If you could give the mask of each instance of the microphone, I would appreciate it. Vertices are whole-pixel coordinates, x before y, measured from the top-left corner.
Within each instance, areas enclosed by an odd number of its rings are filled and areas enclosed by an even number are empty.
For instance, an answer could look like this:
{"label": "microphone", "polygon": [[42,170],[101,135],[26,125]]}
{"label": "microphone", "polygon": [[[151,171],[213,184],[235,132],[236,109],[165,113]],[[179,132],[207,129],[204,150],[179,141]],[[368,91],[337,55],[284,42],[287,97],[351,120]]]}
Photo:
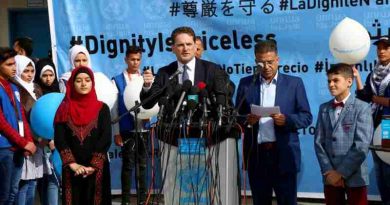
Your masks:
{"label": "microphone", "polygon": [[191,123],[191,118],[193,114],[193,112],[196,108],[198,104],[198,97],[199,89],[196,87],[192,87],[190,92],[187,97],[187,104],[188,110],[187,123],[188,127]]}
{"label": "microphone", "polygon": [[162,97],[162,99],[161,97],[158,103],[160,107],[159,110],[157,117],[157,120],[160,121],[162,119],[163,115],[164,109],[168,102],[172,92],[172,88],[169,83],[169,85],[167,87],[167,95]]}
{"label": "microphone", "polygon": [[264,63],[263,62],[259,62],[255,65],[257,65],[256,70],[254,73],[254,75],[259,75],[264,67]]}
{"label": "microphone", "polygon": [[234,108],[233,103],[231,99],[233,98],[233,97],[235,90],[235,86],[233,82],[229,80],[228,81],[226,85],[226,93],[227,101],[226,99],[227,106],[230,105],[228,106],[232,105]]}
{"label": "microphone", "polygon": [[206,89],[202,90],[200,91],[201,101],[202,105],[203,103],[204,109],[205,110],[207,110],[207,106],[211,106],[211,102],[209,98],[209,95]]}
{"label": "microphone", "polygon": [[158,120],[159,120],[163,117],[164,113],[164,109],[168,109],[166,108],[172,109],[168,106],[171,104],[169,104],[171,100],[172,99],[182,90],[182,86],[181,84],[177,84],[176,86],[175,84],[175,88],[172,88],[172,85],[169,85],[167,89],[167,95],[161,98],[160,97],[159,104],[160,107],[158,115]]}
{"label": "microphone", "polygon": [[[168,85],[167,90],[167,94],[161,98],[160,99],[158,103],[160,107],[157,117],[158,120],[161,120],[164,114],[164,109],[166,109],[169,104],[170,100],[175,96],[175,94],[181,91],[181,84],[177,84],[176,86],[175,84],[175,88],[172,88],[172,85]],[[168,108],[170,108],[169,106]]]}
{"label": "microphone", "polygon": [[253,74],[253,78],[252,82],[254,83],[259,75],[260,75],[264,67],[264,63],[260,62],[257,62],[256,70],[255,70]]}
{"label": "microphone", "polygon": [[200,127],[202,130],[205,121],[206,121],[208,117],[208,113],[207,104],[211,105],[211,103],[209,99],[208,100],[208,95],[207,84],[201,81],[201,82],[198,83],[197,86],[198,87],[202,103],[203,112],[202,117],[200,121]]}
{"label": "microphone", "polygon": [[221,70],[215,73],[215,74],[213,86],[213,90],[216,95],[225,95],[226,92],[225,87],[227,80],[228,82],[228,77],[226,73],[223,73],[225,72]]}
{"label": "microphone", "polygon": [[228,76],[225,72],[221,71],[217,73],[216,74],[214,80],[214,89],[213,89],[216,96],[216,103],[218,106],[217,110],[218,118],[218,126],[221,126],[222,124],[223,107],[226,105],[226,99],[227,93],[226,88],[227,82],[229,82]]}
{"label": "microphone", "polygon": [[179,67],[174,74],[171,75],[168,80],[170,81],[176,77],[178,75],[183,73],[183,68],[181,67]]}
{"label": "microphone", "polygon": [[234,83],[231,81],[229,79],[226,86],[227,92],[226,106],[227,112],[229,112],[227,120],[227,125],[225,129],[226,133],[229,133],[236,119],[235,115],[236,115],[233,104],[232,100],[233,94],[234,96],[235,87]]}
{"label": "microphone", "polygon": [[222,124],[223,106],[224,107],[226,99],[227,98],[223,95],[218,95],[216,99],[216,102],[218,106],[217,112],[218,114],[218,126],[221,126]]}
{"label": "microphone", "polygon": [[175,110],[173,114],[173,118],[176,118],[177,116],[177,114],[183,102],[185,96],[187,92],[191,89],[192,85],[192,82],[189,80],[185,80],[187,81],[184,81],[182,88],[182,92],[178,102],[176,106]]}
{"label": "microphone", "polygon": [[207,118],[208,115],[207,110],[207,106],[208,102],[210,104],[208,97],[208,94],[207,89],[204,89],[207,87],[206,83],[205,83],[201,81],[201,82],[198,83],[197,86],[200,92],[199,92],[200,94],[203,106],[203,117],[206,118]]}
{"label": "microphone", "polygon": [[206,85],[205,90],[207,94],[207,105],[211,106],[216,104],[216,99],[214,91],[214,86],[215,82],[213,81],[208,81]]}
{"label": "microphone", "polygon": [[169,100],[169,95],[167,95],[167,96],[160,99],[158,103],[160,107],[157,117],[157,120],[160,121],[162,119],[165,106],[166,106]]}

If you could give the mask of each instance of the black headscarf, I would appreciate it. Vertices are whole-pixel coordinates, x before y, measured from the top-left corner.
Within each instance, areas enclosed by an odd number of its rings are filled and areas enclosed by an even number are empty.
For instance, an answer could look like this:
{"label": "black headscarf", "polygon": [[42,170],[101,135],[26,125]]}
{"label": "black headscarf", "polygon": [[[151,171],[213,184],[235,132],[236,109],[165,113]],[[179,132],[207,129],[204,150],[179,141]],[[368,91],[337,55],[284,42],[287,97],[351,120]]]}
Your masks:
{"label": "black headscarf", "polygon": [[[43,58],[45,59],[40,59],[36,64],[36,72],[34,82],[35,82],[41,87],[43,94],[43,95],[48,93],[55,92],[60,92],[59,87],[59,85],[56,73],[56,69],[54,64],[52,60],[48,58]],[[46,65],[50,66],[53,68],[55,77],[53,82],[51,86],[48,86],[44,84],[41,80],[40,76],[42,75],[42,70]]]}

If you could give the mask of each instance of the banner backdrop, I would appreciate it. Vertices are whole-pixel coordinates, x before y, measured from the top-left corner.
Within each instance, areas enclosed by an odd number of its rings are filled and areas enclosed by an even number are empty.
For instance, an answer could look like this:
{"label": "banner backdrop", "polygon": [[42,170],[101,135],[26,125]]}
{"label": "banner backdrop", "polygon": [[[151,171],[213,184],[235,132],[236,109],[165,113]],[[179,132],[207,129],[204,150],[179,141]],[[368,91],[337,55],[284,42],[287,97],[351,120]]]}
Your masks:
{"label": "banner backdrop", "polygon": [[[63,0],[59,1],[49,1],[49,5],[54,56],[57,61],[59,75],[70,69],[68,53],[72,39],[80,41],[90,52],[92,60],[92,69],[103,72],[110,78],[122,72],[125,68],[124,53],[128,45],[137,45],[143,48],[142,67],[153,69],[155,73],[161,67],[175,60],[175,56],[171,52],[171,43],[170,34],[173,29],[180,26],[191,26],[206,45],[203,58],[217,63],[230,74],[231,78],[237,86],[240,78],[252,74],[254,66],[254,46],[256,42],[266,39],[275,39],[278,44],[280,60],[279,72],[301,77],[304,81],[314,119],[310,127],[301,131],[302,168],[298,178],[299,184],[299,196],[312,197],[323,197],[323,193],[320,171],[313,147],[313,138],[319,105],[330,99],[325,72],[335,60],[330,53],[328,42],[331,31],[344,17],[349,17],[359,22],[366,27],[372,40],[377,39],[379,35],[390,34],[390,5],[389,0],[243,0],[190,0],[186,1],[172,0],[150,0],[146,1],[130,0],[107,1],[103,0]],[[110,149],[112,185],[113,190],[120,190],[120,149],[114,145]],[[372,46],[369,54],[365,60],[357,65],[364,79],[373,68],[376,61],[376,48]],[[378,196],[371,154],[368,158],[370,167],[370,179],[369,194],[372,200]]]}

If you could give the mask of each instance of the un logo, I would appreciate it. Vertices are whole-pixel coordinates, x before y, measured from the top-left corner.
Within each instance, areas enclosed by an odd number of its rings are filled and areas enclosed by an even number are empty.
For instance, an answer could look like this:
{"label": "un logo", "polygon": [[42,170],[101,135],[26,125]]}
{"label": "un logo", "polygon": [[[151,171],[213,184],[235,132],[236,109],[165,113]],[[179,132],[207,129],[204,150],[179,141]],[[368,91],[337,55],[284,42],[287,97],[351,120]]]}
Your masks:
{"label": "un logo", "polygon": [[170,4],[165,0],[152,0],[150,1],[140,1],[140,7],[145,17],[150,20],[162,20],[162,17],[169,17],[167,16],[169,13],[169,8]]}
{"label": "un logo", "polygon": [[113,1],[100,1],[100,6],[99,4],[101,16],[105,19],[103,20],[112,21],[122,21],[126,19],[128,17],[131,3],[134,3],[134,1],[120,0],[117,0]]}

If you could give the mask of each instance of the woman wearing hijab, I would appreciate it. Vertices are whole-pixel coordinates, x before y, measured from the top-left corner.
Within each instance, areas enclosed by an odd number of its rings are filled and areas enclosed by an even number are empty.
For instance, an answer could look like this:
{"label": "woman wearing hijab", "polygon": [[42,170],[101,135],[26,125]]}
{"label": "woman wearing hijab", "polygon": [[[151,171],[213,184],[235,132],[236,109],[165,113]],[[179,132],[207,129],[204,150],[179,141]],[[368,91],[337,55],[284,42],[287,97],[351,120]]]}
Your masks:
{"label": "woman wearing hijab", "polygon": [[88,51],[84,46],[80,45],[74,45],[69,51],[69,56],[70,60],[71,70],[63,74],[60,78],[59,83],[60,91],[63,93],[67,92],[66,91],[66,83],[69,79],[71,75],[72,70],[77,67],[81,66],[85,66],[89,68],[91,68],[91,61],[90,56]]}
{"label": "woman wearing hijab", "polygon": [[[21,104],[26,112],[27,119],[29,119],[29,114],[33,105],[36,101],[42,94],[40,88],[37,84],[33,83],[35,72],[35,66],[33,61],[30,58],[20,55],[15,56],[16,68],[15,84],[17,84],[19,88]],[[37,181],[38,178],[42,178],[43,174],[43,150],[37,145],[37,150],[35,154],[31,156],[26,156],[24,160],[22,171],[21,180],[19,184],[19,189],[16,202],[17,205],[33,205],[35,198],[35,193]]]}
{"label": "woman wearing hijab", "polygon": [[[51,154],[55,149],[54,140],[50,140],[47,146],[44,147],[44,157],[43,161],[45,162],[43,165],[43,177],[38,180],[37,187],[41,204],[44,205],[57,205],[58,201],[60,181],[60,176],[56,175],[53,164],[50,160]],[[34,81],[40,86],[42,91],[43,95],[54,92],[60,92],[54,64],[51,59],[47,58],[39,60],[36,65],[36,73]]]}
{"label": "woman wearing hijab", "polygon": [[40,86],[43,94],[44,95],[48,93],[56,92],[60,92],[58,80],[56,74],[55,66],[52,60],[48,58],[44,58],[39,60],[36,65],[36,73],[34,81],[35,82]]}
{"label": "woman wearing hijab", "polygon": [[[69,50],[69,54],[71,69],[70,71],[63,74],[62,75],[59,82],[60,92],[66,93],[66,83],[70,77],[72,70],[80,66],[85,66],[91,69],[91,59],[88,50],[84,46],[80,45],[75,45]],[[99,99],[105,102],[111,109],[117,97],[117,90],[106,75],[101,72],[94,72],[95,86],[96,91]]]}
{"label": "woman wearing hijab", "polygon": [[107,152],[111,144],[111,124],[110,111],[107,105],[97,99],[94,77],[92,70],[87,67],[82,66],[74,69],[66,85],[67,92],[63,101],[57,111],[55,119],[55,144],[60,153],[63,162],[62,179],[62,205],[102,205],[111,204],[111,195],[109,165],[107,157]]}
{"label": "woman wearing hijab", "polygon": [[33,82],[35,74],[35,65],[33,61],[29,58],[25,56],[19,55],[15,55],[16,69],[17,67],[15,79],[16,80],[16,84],[18,84],[20,91],[21,102],[26,112],[28,117],[29,117],[29,113],[33,105],[38,98],[42,95],[42,91],[39,85]]}

